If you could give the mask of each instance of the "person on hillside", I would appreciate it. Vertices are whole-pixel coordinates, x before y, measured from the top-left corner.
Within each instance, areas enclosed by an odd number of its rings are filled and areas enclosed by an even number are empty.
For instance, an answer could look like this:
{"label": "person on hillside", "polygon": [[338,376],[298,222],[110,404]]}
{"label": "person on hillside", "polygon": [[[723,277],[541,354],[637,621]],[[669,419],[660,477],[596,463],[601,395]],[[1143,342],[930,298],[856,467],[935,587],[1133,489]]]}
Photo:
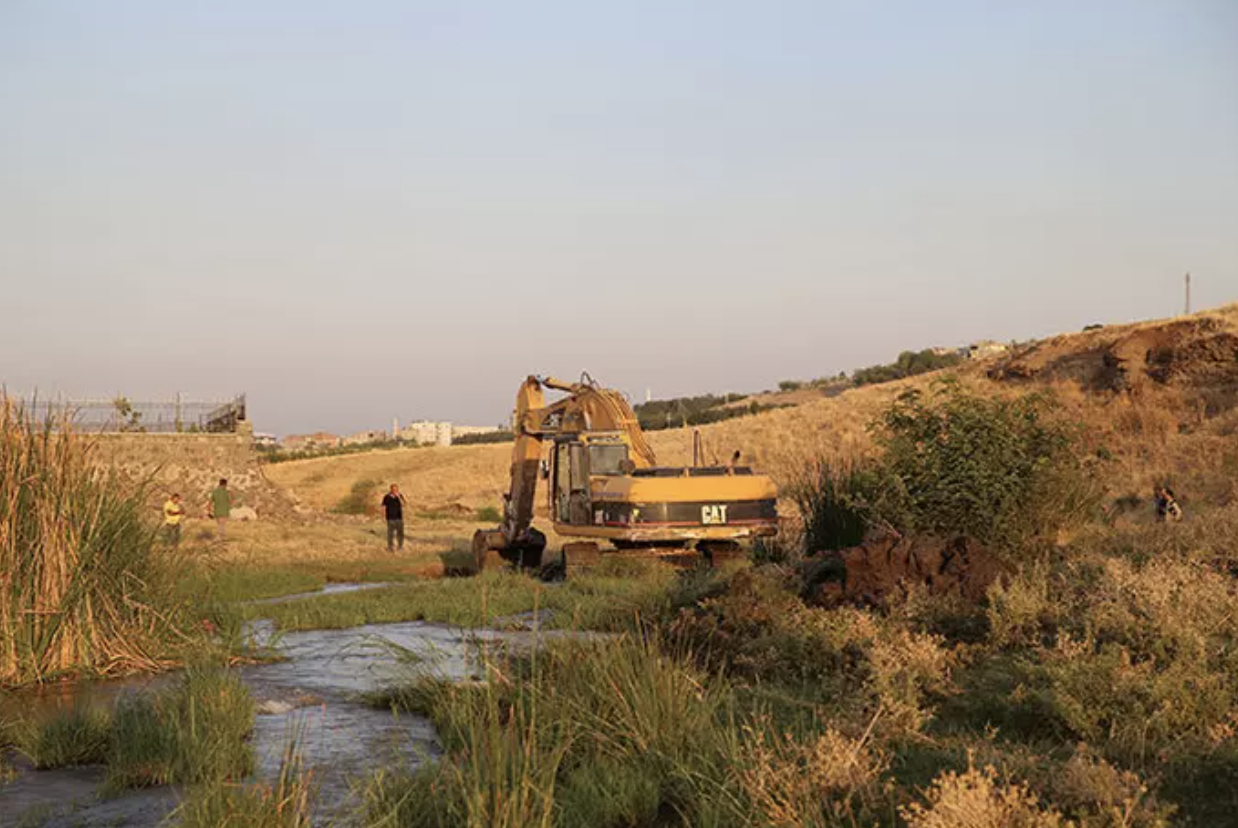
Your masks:
{"label": "person on hillside", "polygon": [[227,487],[227,482],[226,478],[221,478],[217,487],[209,493],[207,504],[208,516],[214,519],[217,525],[217,535],[220,540],[224,540],[226,536],[226,523],[230,516],[230,512],[233,504],[232,494]]}
{"label": "person on hillside", "polygon": [[1181,508],[1177,502],[1173,490],[1165,486],[1160,486],[1156,492],[1156,509],[1158,522],[1180,522],[1183,516]]}
{"label": "person on hillside", "polygon": [[406,502],[404,496],[400,493],[398,485],[393,483],[390,487],[389,491],[383,498],[381,504],[385,514],[387,525],[387,547],[389,552],[397,551],[395,545],[398,539],[398,550],[402,551],[405,537],[403,519],[403,507]]}
{"label": "person on hillside", "polygon": [[185,511],[181,501],[180,493],[173,493],[163,506],[165,540],[169,546],[175,547],[179,545],[181,538],[181,524]]}

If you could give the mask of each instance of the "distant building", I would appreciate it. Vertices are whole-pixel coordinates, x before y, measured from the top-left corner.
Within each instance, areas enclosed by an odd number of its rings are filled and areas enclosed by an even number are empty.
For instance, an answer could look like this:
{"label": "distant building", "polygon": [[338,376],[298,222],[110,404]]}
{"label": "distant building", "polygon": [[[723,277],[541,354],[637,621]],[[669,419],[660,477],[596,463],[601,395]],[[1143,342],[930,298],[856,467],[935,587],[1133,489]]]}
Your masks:
{"label": "distant building", "polygon": [[379,430],[367,430],[355,433],[343,439],[344,445],[358,445],[384,441],[387,439],[387,432]]}
{"label": "distant building", "polygon": [[338,436],[325,432],[317,432],[312,434],[298,435],[287,435],[282,442],[282,446],[285,450],[292,451],[314,450],[325,448],[333,448],[340,445],[341,440]]}
{"label": "distant building", "polygon": [[966,347],[966,356],[970,359],[983,359],[1001,355],[1009,351],[1009,346],[1003,343],[991,340],[981,340]]}
{"label": "distant building", "polygon": [[452,434],[453,440],[466,436],[497,433],[500,429],[496,426],[458,426],[452,425]]}
{"label": "distant building", "polygon": [[423,445],[429,445],[450,446],[452,442],[452,423],[444,421],[416,421],[406,425],[400,429],[397,439]]}
{"label": "distant building", "polygon": [[278,445],[277,439],[274,434],[266,433],[259,433],[255,432],[253,436],[253,444],[255,448],[264,449],[275,449]]}
{"label": "distant building", "polygon": [[396,439],[423,445],[450,446],[455,439],[465,436],[494,433],[500,430],[497,426],[467,426],[455,425],[449,421],[431,421],[424,420],[411,422],[395,431]]}

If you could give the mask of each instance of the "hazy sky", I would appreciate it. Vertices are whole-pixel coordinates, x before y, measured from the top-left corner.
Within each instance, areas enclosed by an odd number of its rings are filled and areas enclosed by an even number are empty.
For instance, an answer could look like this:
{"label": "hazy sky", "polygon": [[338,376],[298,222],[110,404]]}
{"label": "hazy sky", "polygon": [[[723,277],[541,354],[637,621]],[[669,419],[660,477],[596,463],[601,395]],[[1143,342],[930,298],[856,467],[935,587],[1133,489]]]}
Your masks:
{"label": "hazy sky", "polygon": [[213,397],[246,390],[259,431],[352,430],[420,417],[493,424],[507,417],[518,382],[529,372],[574,376],[583,370],[636,396],[758,389],[891,359],[903,348],[1042,335],[1096,322],[1169,315],[1181,307],[1181,273],[1192,270],[1196,307],[1238,300],[1238,3],[1233,0],[844,1],[436,2],[223,2],[0,0],[0,380],[11,391],[140,398]]}

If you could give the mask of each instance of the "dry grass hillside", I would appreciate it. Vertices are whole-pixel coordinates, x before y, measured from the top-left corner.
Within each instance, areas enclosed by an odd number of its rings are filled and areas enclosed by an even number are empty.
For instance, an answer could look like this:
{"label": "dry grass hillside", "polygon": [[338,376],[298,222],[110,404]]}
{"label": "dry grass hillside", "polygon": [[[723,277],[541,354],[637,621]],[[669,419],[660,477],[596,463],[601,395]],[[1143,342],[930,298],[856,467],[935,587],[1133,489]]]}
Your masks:
{"label": "dry grass hillside", "polygon": [[[867,425],[895,397],[909,388],[928,388],[945,373],[983,393],[1008,394],[1042,391],[1052,394],[1063,414],[1084,425],[1093,446],[1102,446],[1112,458],[1107,475],[1112,497],[1147,497],[1156,481],[1169,480],[1184,499],[1226,504],[1238,496],[1238,304],[1183,317],[1108,327],[1089,332],[1059,335],[1026,346],[1008,356],[910,380],[855,389],[835,397],[700,427],[708,459],[724,460],[739,449],[745,462],[771,474],[783,488],[791,485],[809,457],[848,458],[871,450]],[[509,445],[485,445],[392,451],[291,462],[267,467],[267,476],[319,509],[331,509],[360,481],[398,482],[419,510],[433,511],[454,503],[474,508],[498,505],[506,485]],[[649,437],[662,463],[673,465],[691,462],[692,429],[653,432]]]}

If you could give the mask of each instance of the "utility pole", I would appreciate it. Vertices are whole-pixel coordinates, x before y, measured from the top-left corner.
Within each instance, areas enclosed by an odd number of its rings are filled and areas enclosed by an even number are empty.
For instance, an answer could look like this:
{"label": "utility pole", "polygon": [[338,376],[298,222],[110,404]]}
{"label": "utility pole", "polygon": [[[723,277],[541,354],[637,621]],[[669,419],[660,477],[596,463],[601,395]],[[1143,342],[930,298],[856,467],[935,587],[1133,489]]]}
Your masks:
{"label": "utility pole", "polygon": [[1190,273],[1188,272],[1184,276],[1185,290],[1185,314],[1188,315],[1191,313],[1191,301],[1190,297],[1191,277]]}

